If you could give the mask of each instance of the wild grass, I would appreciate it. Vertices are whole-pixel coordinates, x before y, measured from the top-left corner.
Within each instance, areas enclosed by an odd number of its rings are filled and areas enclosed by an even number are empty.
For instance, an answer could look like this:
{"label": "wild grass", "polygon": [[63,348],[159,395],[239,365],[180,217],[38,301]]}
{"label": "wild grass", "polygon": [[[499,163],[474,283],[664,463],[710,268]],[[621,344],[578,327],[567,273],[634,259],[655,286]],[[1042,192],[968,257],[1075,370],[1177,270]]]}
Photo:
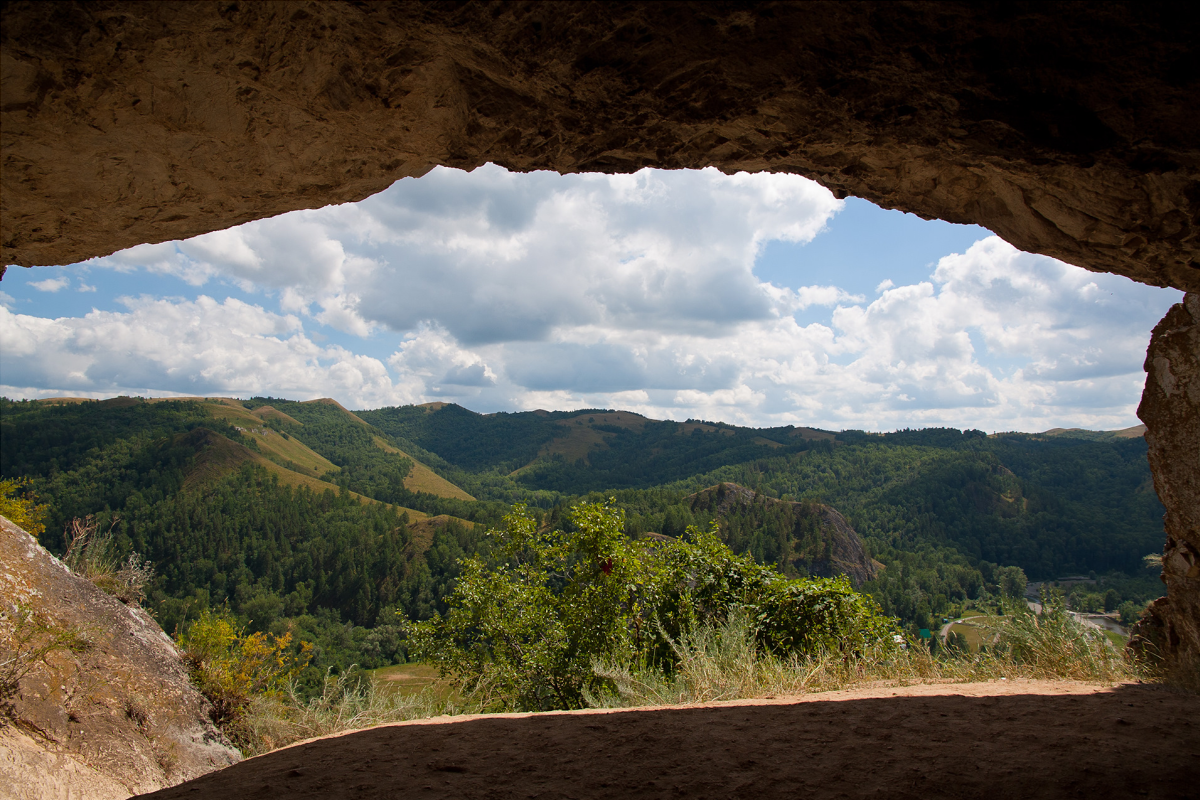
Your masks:
{"label": "wild grass", "polygon": [[17,720],[13,699],[18,691],[21,680],[40,667],[48,664],[48,657],[57,651],[84,652],[92,646],[90,632],[80,628],[60,625],[20,604],[9,605],[5,603],[0,609],[0,727]]}
{"label": "wild grass", "polygon": [[634,665],[597,662],[593,667],[597,675],[607,680],[609,690],[587,697],[592,707],[625,707],[649,705],[676,705],[829,691],[866,685],[980,681],[1023,678],[1070,680],[1107,683],[1143,677],[1101,633],[1083,627],[1060,608],[1040,614],[1014,612],[996,626],[997,644],[978,653],[946,651],[936,654],[920,642],[891,643],[851,655],[827,652],[781,658],[761,651],[755,645],[755,629],[745,615],[733,614],[723,624],[699,628],[672,642],[678,667],[669,674],[651,665]]}
{"label": "wild grass", "polygon": [[66,535],[70,542],[63,561],[73,572],[90,581],[103,591],[116,597],[127,605],[139,603],[145,596],[145,589],[153,577],[153,566],[134,551],[122,562],[117,555],[113,537],[113,530],[119,518],[114,517],[108,531],[100,532],[93,517],[89,515],[83,519],[75,518],[67,526]]}
{"label": "wild grass", "polygon": [[[586,695],[588,706],[603,708],[692,704],[728,700],[791,696],[865,686],[976,682],[1003,679],[1054,679],[1110,684],[1130,680],[1166,680],[1132,663],[1102,633],[1083,626],[1061,608],[1050,605],[1039,615],[1015,606],[1005,616],[993,618],[997,643],[977,653],[944,650],[934,653],[923,642],[890,643],[852,655],[830,652],[783,658],[761,652],[756,643],[756,629],[746,614],[733,613],[721,624],[700,627],[671,642],[678,661],[670,674],[653,665],[596,662],[592,669],[609,684],[607,690]],[[242,720],[238,740],[246,755],[254,755],[307,739],[378,725],[437,716],[480,712],[494,701],[487,685],[463,686],[450,693],[442,683],[411,693],[392,692],[364,673],[352,671],[339,676],[327,675],[321,694],[305,701],[292,686],[284,695],[254,698]]]}
{"label": "wild grass", "polygon": [[257,755],[303,740],[386,724],[430,717],[479,712],[479,704],[448,697],[431,686],[413,694],[387,691],[379,682],[353,668],[340,675],[326,675],[321,694],[306,700],[299,695],[294,684],[282,695],[256,697],[239,721],[238,739],[245,756]]}

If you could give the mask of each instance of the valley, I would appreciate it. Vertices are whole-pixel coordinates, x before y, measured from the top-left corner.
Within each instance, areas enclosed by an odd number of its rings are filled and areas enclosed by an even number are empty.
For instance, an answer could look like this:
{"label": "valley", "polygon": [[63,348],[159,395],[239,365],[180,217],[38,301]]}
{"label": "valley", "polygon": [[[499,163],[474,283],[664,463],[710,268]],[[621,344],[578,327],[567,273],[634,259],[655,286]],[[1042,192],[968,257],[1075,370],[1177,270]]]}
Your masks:
{"label": "valley", "polygon": [[118,398],[102,401],[2,401],[3,477],[25,477],[49,508],[42,543],[59,554],[67,546],[60,533],[69,520],[91,514],[114,531],[121,557],[136,551],[156,566],[146,605],[169,633],[208,608],[228,608],[256,630],[288,632],[317,646],[305,680],[314,687],[324,672],[405,662],[403,623],[440,612],[464,556],[489,553],[486,532],[517,502],[525,502],[549,525],[560,525],[574,502],[612,498],[624,510],[627,535],[679,537],[715,522],[725,544],[793,577],[847,575],[910,631],[940,627],[940,619],[1024,593],[1025,582],[1084,572],[1106,583],[1107,604],[1140,607],[1161,593],[1161,585],[1143,558],[1160,547],[1162,509],[1150,486],[1144,443],[1135,430],[1103,434],[1072,430],[994,435],[947,429],[906,430],[885,434],[793,428],[754,429],[695,420],[678,423],[615,410],[481,414],[443,403],[352,412],[329,400],[197,398],[178,400]]}

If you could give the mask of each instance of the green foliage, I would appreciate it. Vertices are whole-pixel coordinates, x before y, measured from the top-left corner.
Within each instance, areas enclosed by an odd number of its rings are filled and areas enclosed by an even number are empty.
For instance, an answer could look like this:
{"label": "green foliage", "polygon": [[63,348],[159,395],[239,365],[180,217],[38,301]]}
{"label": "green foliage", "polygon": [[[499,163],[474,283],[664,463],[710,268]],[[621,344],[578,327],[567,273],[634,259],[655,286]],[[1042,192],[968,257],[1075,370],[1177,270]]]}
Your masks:
{"label": "green foliage", "polygon": [[[830,445],[793,436],[793,428],[751,429],[710,422],[711,431],[690,429],[681,423],[649,420],[638,429],[599,424],[590,426],[604,435],[606,446],[589,453],[586,459],[571,463],[559,457],[538,458],[540,449],[565,433],[560,421],[590,413],[602,415],[612,410],[596,409],[561,412],[527,412],[480,415],[451,403],[435,410],[419,406],[381,409],[358,414],[397,440],[408,442],[438,455],[427,463],[480,498],[506,499],[515,488],[526,494],[544,492],[574,495],[661,484],[733,463],[739,463],[779,452],[801,452]],[[527,466],[516,479],[495,480]],[[471,475],[491,475],[493,480],[472,480]]]}
{"label": "green foliage", "polygon": [[[1153,493],[1142,439],[1101,441],[935,429],[879,435],[848,431],[823,441],[802,438],[794,428],[752,429],[713,423],[703,428],[653,420],[632,428],[604,425],[599,409],[591,426],[605,441],[577,462],[537,455],[566,431],[560,422],[583,412],[478,415],[456,406],[358,411],[366,426],[334,405],[256,398],[247,407],[270,404],[304,424],[273,418],[262,423],[307,445],[340,467],[324,478],[376,500],[496,526],[514,500],[549,510],[542,525],[574,532],[570,509],[579,501],[562,493],[588,493],[591,503],[614,494],[625,512],[624,533],[633,540],[654,531],[700,548],[692,526],[706,533],[716,516],[686,499],[690,493],[727,480],[749,486],[767,497],[827,502],[846,515],[884,570],[861,589],[907,625],[931,628],[969,603],[982,608],[1021,595],[1023,574],[1038,580],[1095,571],[1099,583],[1076,591],[1079,605],[1110,610],[1144,603],[1162,594],[1158,556],[1144,569],[1141,556],[1162,546],[1161,507]],[[392,622],[395,610],[414,620],[445,614],[465,559],[475,555],[489,570],[495,557],[484,535],[454,522],[419,534],[394,507],[281,485],[261,469],[215,465],[203,447],[222,436],[253,448],[254,441],[211,415],[212,405],[188,401],[148,402],[129,398],[59,405],[0,399],[0,473],[7,482],[28,475],[26,490],[46,500],[44,545],[62,555],[69,543],[58,534],[71,520],[88,516],[111,533],[106,558],[122,570],[138,552],[158,566],[144,602],[168,631],[184,626],[205,609],[226,605],[255,632],[293,633],[314,643],[313,665],[298,677],[304,691],[318,691],[325,670],[403,660],[409,645]],[[672,638],[686,635],[689,603],[724,608],[718,587],[740,575],[743,565],[770,566],[789,577],[812,575],[826,545],[816,525],[793,507],[763,503],[723,514],[718,537],[740,560],[693,599],[678,599],[653,581],[638,588],[638,602],[660,603],[658,617],[633,616],[634,650],[653,639],[652,657],[673,664],[673,650],[656,626]],[[403,489],[409,461],[378,448],[375,437],[389,441],[486,501],[449,500]],[[664,542],[651,546],[659,563],[685,558]]]}
{"label": "green foliage", "polygon": [[229,613],[206,610],[177,639],[193,682],[212,704],[211,715],[214,722],[238,741],[238,724],[253,698],[281,694],[308,661],[308,647],[302,642],[298,653],[291,648],[291,634],[276,636],[262,632],[248,633]]}
{"label": "green foliage", "polygon": [[601,689],[593,667],[596,662],[654,662],[671,670],[675,651],[671,644],[698,626],[715,622],[740,609],[752,617],[761,648],[783,653],[805,652],[820,648],[853,652],[872,642],[890,639],[894,629],[875,604],[850,589],[846,580],[790,581],[747,557],[734,555],[714,533],[691,529],[687,540],[631,539],[624,534],[624,513],[611,503],[580,503],[562,528],[542,527],[523,505],[515,507],[502,530],[495,531],[497,564],[469,558],[449,600],[449,613],[412,626],[412,650],[497,707],[536,710],[579,707],[588,695]]}
{"label": "green foliage", "polygon": [[641,616],[638,604],[638,554],[621,529],[621,511],[595,504],[578,508],[572,532],[539,530],[536,519],[521,505],[505,518],[506,528],[494,532],[500,564],[492,567],[478,557],[465,560],[459,581],[450,597],[448,615],[413,627],[412,648],[424,659],[437,664],[446,672],[497,698],[500,705],[529,709],[578,707],[584,687],[590,678],[590,662],[593,654],[631,647],[627,618]]}
{"label": "green foliage", "polygon": [[29,478],[0,479],[0,514],[36,538],[40,538],[45,530],[44,520],[49,506],[40,503],[29,487]]}
{"label": "green foliage", "polygon": [[[773,497],[819,499],[845,513],[874,556],[889,568],[866,588],[889,612],[910,620],[940,616],[969,601],[997,595],[1019,596],[1015,573],[1004,573],[1006,564],[1037,580],[1090,571],[1131,575],[1140,572],[1140,555],[1162,543],[1161,508],[1150,482],[1144,439],[1085,439],[1012,434],[989,437],[982,432],[947,429],[904,430],[884,435],[850,431],[836,435],[836,442],[805,440],[790,428],[756,430],[716,424],[713,431],[681,435],[679,424],[647,422],[640,430],[596,425],[606,441],[578,462],[536,456],[536,450],[563,433],[560,421],[586,412],[477,415],[454,405],[435,410],[418,406],[362,413],[387,433],[443,455],[438,469],[478,496],[502,499],[522,497],[513,485],[525,486],[531,502],[569,504],[569,499],[547,497],[545,491],[615,493],[629,510],[628,529],[678,536],[689,524],[708,525],[712,516],[684,508],[684,495],[724,481],[739,483]],[[748,519],[731,520],[721,533],[736,553],[751,553],[761,563],[777,565],[788,574],[805,574],[803,536],[787,536],[785,520]],[[659,501],[647,502],[618,487],[643,487]],[[507,472],[527,464],[514,478]],[[674,480],[668,488],[648,488]]]}
{"label": "green foliage", "polygon": [[400,503],[410,493],[404,489],[403,481],[413,466],[411,460],[383,451],[374,440],[383,433],[360,423],[338,406],[322,402],[297,402],[274,398],[253,398],[243,404],[251,410],[268,404],[300,422],[301,426],[289,425],[273,420],[272,426],[294,437],[335,464],[340,470],[324,475],[323,479],[369,497],[391,503]]}
{"label": "green foliage", "polygon": [[0,475],[47,476],[76,469],[86,460],[116,444],[133,440],[142,445],[202,426],[208,427],[236,441],[248,442],[234,427],[211,418],[202,404],[192,401],[151,402],[130,398],[62,404],[50,404],[31,401],[12,401],[0,397]]}
{"label": "green foliage", "polygon": [[[354,663],[375,667],[404,660],[404,638],[391,622],[395,607],[417,619],[444,608],[444,597],[458,572],[457,560],[477,550],[482,535],[454,522],[438,527],[427,550],[414,546],[404,514],[386,504],[364,503],[337,491],[317,492],[281,484],[273,475],[251,464],[214,467],[206,448],[225,437],[253,443],[230,426],[209,416],[209,405],[188,401],[143,402],[132,399],[59,405],[1,400],[5,465],[33,465],[45,471],[29,481],[48,500],[47,521],[58,530],[42,539],[45,545],[65,558],[72,543],[73,519],[86,520],[92,534],[76,542],[70,561],[108,590],[136,601],[143,586],[146,605],[168,632],[183,628],[206,609],[226,606],[256,632],[301,630],[314,644],[316,658],[300,677],[302,689],[317,690],[325,669],[344,670]],[[380,450],[365,427],[332,405],[279,403],[305,421],[303,428],[282,422],[265,423],[304,433],[331,458],[341,457],[355,488],[392,487],[410,462]],[[461,502],[404,492],[434,512],[498,522],[502,515],[499,504]],[[159,567],[151,580],[148,561]],[[382,615],[383,629],[372,632]],[[381,472],[380,458],[391,462]]]}
{"label": "green foliage", "polygon": [[1125,601],[1118,606],[1119,618],[1122,625],[1131,626],[1139,620],[1147,604],[1143,603],[1140,604],[1133,601]]}
{"label": "green foliage", "polygon": [[890,435],[876,438],[886,440],[835,448],[828,453],[814,452],[801,457],[780,457],[724,468],[689,480],[678,488],[694,490],[724,481],[793,496],[819,498],[839,509],[873,545],[909,550],[924,546],[953,548],[972,560],[1019,566],[1035,579],[1052,578],[1065,573],[1138,569],[1142,555],[1161,539],[1161,506],[1149,486],[1144,440],[1099,443],[1066,439],[1044,441],[1021,435],[967,441],[952,449],[889,442]]}
{"label": "green foliage", "polygon": [[820,651],[837,651],[845,653],[860,653],[870,646],[886,641],[896,633],[894,620],[883,615],[879,605],[867,595],[854,591],[845,575],[835,578],[796,580],[767,580],[749,607],[754,613],[759,641],[769,650],[778,654],[805,653]]}
{"label": "green foliage", "polygon": [[1011,599],[1019,599],[1024,596],[1025,590],[1028,582],[1024,571],[1019,567],[999,567],[993,571],[1002,596]]}
{"label": "green foliage", "polygon": [[554,437],[554,420],[566,416],[562,412],[544,417],[531,413],[501,413],[485,417],[454,404],[448,404],[435,411],[421,406],[394,407],[358,413],[362,418],[398,440],[415,443],[425,450],[435,453],[447,462],[471,472],[495,468],[506,473],[523,466],[533,460],[542,446]]}

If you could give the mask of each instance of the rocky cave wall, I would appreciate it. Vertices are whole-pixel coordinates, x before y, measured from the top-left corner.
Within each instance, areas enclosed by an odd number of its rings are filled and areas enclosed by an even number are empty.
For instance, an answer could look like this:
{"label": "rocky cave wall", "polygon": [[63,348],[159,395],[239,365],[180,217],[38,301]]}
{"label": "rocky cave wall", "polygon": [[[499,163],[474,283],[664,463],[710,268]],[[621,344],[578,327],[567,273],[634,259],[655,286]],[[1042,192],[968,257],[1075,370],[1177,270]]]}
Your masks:
{"label": "rocky cave wall", "polygon": [[1177,6],[941,3],[256,3],[222,2],[9,3],[0,35],[3,264],[64,264],[145,242],[182,238],[295,209],[358,200],[439,164],[468,169],[490,161],[515,170],[629,172],[646,166],[801,173],[835,190],[928,217],[984,225],[1022,249],[1158,285],[1200,289],[1200,176],[1197,23]]}
{"label": "rocky cave wall", "polygon": [[[630,172],[645,167],[791,172],[809,176],[835,191],[928,217],[984,225],[1021,249],[1155,285],[1200,291],[1200,53],[1200,17],[1178,4],[876,3],[442,3],[220,2],[10,2],[0,11],[0,264],[66,264],[142,243],[179,239],[292,210],[358,200],[440,164],[468,170],[490,161],[514,170]],[[1168,542],[1200,544],[1194,517],[1169,509],[1200,506],[1197,456],[1172,449],[1200,423],[1175,391],[1143,407],[1158,488],[1168,506]],[[1179,457],[1189,480],[1181,483],[1163,471]],[[1170,584],[1172,594],[1200,591],[1191,577]]]}

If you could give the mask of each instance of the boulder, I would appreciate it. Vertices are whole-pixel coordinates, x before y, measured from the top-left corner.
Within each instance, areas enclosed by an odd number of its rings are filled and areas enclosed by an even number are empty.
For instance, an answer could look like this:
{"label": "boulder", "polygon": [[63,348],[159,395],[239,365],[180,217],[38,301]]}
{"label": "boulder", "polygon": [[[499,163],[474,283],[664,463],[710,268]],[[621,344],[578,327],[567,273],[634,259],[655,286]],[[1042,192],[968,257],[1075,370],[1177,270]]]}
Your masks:
{"label": "boulder", "polygon": [[[143,608],[123,603],[72,572],[22,529],[0,516],[0,661],[12,676],[14,665],[31,667],[16,684],[0,719],[0,780],[17,797],[125,797],[173,785],[240,761],[240,755],[210,721],[208,701],[189,683],[187,670],[173,642]],[[53,640],[61,644],[37,658],[39,646]]]}

